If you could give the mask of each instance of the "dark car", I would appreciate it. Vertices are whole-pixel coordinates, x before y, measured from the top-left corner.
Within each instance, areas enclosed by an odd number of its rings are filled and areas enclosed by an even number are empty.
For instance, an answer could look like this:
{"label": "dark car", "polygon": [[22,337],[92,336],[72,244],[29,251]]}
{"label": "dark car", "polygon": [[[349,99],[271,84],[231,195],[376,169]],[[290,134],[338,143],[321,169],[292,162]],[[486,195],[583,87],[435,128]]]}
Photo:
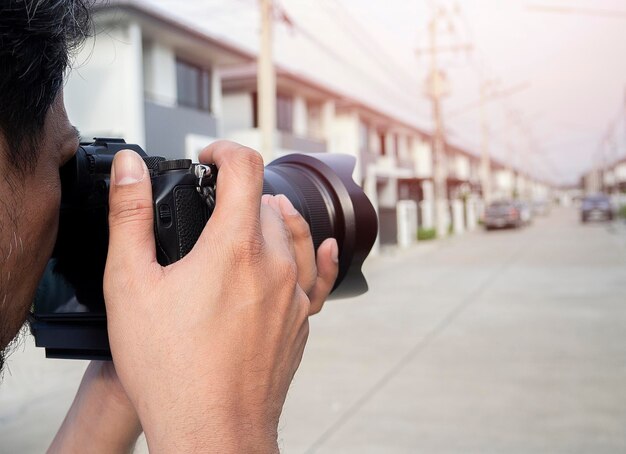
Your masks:
{"label": "dark car", "polygon": [[491,203],[486,209],[484,219],[484,224],[487,230],[496,228],[513,227],[520,227],[524,222],[522,218],[522,214],[518,206],[512,201],[503,200]]}
{"label": "dark car", "polygon": [[613,220],[613,210],[610,198],[604,194],[593,195],[584,197],[581,204],[581,221],[584,223],[591,220]]}

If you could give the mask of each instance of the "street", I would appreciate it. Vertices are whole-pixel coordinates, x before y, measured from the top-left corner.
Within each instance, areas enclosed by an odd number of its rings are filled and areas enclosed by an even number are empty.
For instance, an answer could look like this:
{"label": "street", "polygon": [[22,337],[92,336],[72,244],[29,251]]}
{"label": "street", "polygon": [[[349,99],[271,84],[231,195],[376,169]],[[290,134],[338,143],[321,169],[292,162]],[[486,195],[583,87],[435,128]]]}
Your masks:
{"label": "street", "polygon": [[[439,241],[423,242],[410,249],[381,255],[365,264],[371,291],[358,299],[329,301],[322,312],[311,320],[311,331],[304,359],[290,390],[279,429],[280,451],[288,453],[609,453],[626,452],[626,228],[623,222],[581,224],[575,208],[555,208],[548,217],[535,219],[532,225],[520,230],[478,231]],[[45,360],[29,339],[10,357],[0,389],[0,453],[39,453],[45,450],[71,402],[85,366],[83,362]],[[136,452],[148,452],[142,441]]]}

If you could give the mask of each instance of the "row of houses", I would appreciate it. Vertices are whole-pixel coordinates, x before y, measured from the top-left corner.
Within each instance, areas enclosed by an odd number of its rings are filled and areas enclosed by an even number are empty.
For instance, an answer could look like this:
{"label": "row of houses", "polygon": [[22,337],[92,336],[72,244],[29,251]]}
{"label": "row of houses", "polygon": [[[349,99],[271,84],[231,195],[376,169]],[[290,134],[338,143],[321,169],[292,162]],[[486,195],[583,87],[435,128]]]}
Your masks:
{"label": "row of houses", "polygon": [[[143,146],[149,153],[173,158],[186,157],[195,159],[202,148],[218,138],[227,138],[257,149],[261,143],[258,116],[256,55],[185,25],[144,4],[119,2],[100,6],[94,17],[98,33],[95,39],[86,44],[77,60],[77,67],[70,76],[65,91],[68,113],[86,140],[95,137],[120,137]],[[287,153],[347,153],[357,158],[354,180],[363,187],[378,211],[380,220],[379,245],[410,244],[417,239],[417,228],[432,229],[434,225],[434,203],[432,138],[429,133],[373,107],[320,84],[306,75],[296,74],[278,67],[276,81],[276,126],[274,155],[263,157],[269,161]],[[448,142],[444,158],[444,172],[447,184],[448,206],[446,224],[451,232],[458,233],[475,228],[483,208],[480,179],[480,156]],[[492,186],[495,197],[518,197],[547,200],[550,196],[549,186],[501,162],[492,161]]]}
{"label": "row of houses", "polygon": [[586,194],[592,194],[601,192],[616,196],[622,194],[626,194],[626,157],[622,157],[604,166],[597,166],[590,170],[582,176],[581,186]]}

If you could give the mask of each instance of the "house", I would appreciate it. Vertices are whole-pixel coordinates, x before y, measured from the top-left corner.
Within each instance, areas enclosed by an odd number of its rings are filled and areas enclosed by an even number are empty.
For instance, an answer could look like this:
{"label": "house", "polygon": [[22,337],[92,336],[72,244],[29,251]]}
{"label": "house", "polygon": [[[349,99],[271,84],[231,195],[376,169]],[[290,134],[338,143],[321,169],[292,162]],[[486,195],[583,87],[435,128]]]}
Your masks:
{"label": "house", "polygon": [[89,140],[93,137],[120,137],[142,146],[151,154],[174,158],[186,157],[194,159],[202,148],[223,134],[221,70],[232,65],[240,65],[255,60],[253,56],[225,42],[199,32],[168,17],[144,3],[111,2],[102,4],[95,9],[94,19],[97,35],[86,42],[76,59],[76,68],[71,73],[65,89],[65,98],[69,116],[79,129],[83,139]]}
{"label": "house", "polygon": [[[354,156],[356,161],[353,177],[358,184],[362,185],[378,211],[380,220],[380,243],[385,245],[398,243],[398,230],[407,231],[408,237],[415,238],[418,220],[417,207],[424,194],[419,183],[431,178],[432,166],[430,160],[429,140],[424,133],[411,126],[320,84],[308,77],[277,67],[276,72],[276,123],[275,140],[276,148],[272,156],[265,156],[269,160],[292,152],[309,153],[342,153]],[[257,115],[257,73],[255,64],[226,69],[222,72],[224,137],[257,149],[262,144]],[[404,204],[411,213],[398,215],[397,206],[400,200],[413,201],[414,205]],[[405,229],[398,224],[410,223],[414,228]]]}

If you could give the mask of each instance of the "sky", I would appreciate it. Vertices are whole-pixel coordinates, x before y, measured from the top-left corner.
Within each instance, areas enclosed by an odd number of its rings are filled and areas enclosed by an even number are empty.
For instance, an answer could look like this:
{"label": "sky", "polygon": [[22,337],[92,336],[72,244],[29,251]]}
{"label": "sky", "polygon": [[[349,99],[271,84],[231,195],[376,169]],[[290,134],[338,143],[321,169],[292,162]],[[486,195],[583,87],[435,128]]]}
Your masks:
{"label": "sky", "polygon": [[[491,101],[485,106],[488,128],[487,145],[491,156],[510,162],[542,178],[560,184],[577,182],[582,172],[602,162],[626,156],[626,117],[617,117],[623,111],[626,94],[626,0],[457,0],[274,0],[292,20],[293,27],[278,21],[275,31],[275,59],[281,66],[330,86],[334,89],[427,130],[431,128],[431,104],[424,92],[424,84],[429,68],[429,59],[415,50],[429,48],[428,22],[443,7],[450,26],[441,27],[437,36],[442,47],[471,44],[470,52],[440,52],[439,63],[449,82],[450,92],[442,101],[447,139],[478,154],[481,148],[480,108],[465,108],[477,104],[482,82],[489,81]],[[160,9],[214,36],[218,36],[253,52],[257,52],[259,33],[258,0],[136,0]],[[532,9],[532,5],[560,6],[614,12],[603,15],[543,12]],[[608,145],[604,138],[612,121],[617,125],[613,134],[615,146]]]}

